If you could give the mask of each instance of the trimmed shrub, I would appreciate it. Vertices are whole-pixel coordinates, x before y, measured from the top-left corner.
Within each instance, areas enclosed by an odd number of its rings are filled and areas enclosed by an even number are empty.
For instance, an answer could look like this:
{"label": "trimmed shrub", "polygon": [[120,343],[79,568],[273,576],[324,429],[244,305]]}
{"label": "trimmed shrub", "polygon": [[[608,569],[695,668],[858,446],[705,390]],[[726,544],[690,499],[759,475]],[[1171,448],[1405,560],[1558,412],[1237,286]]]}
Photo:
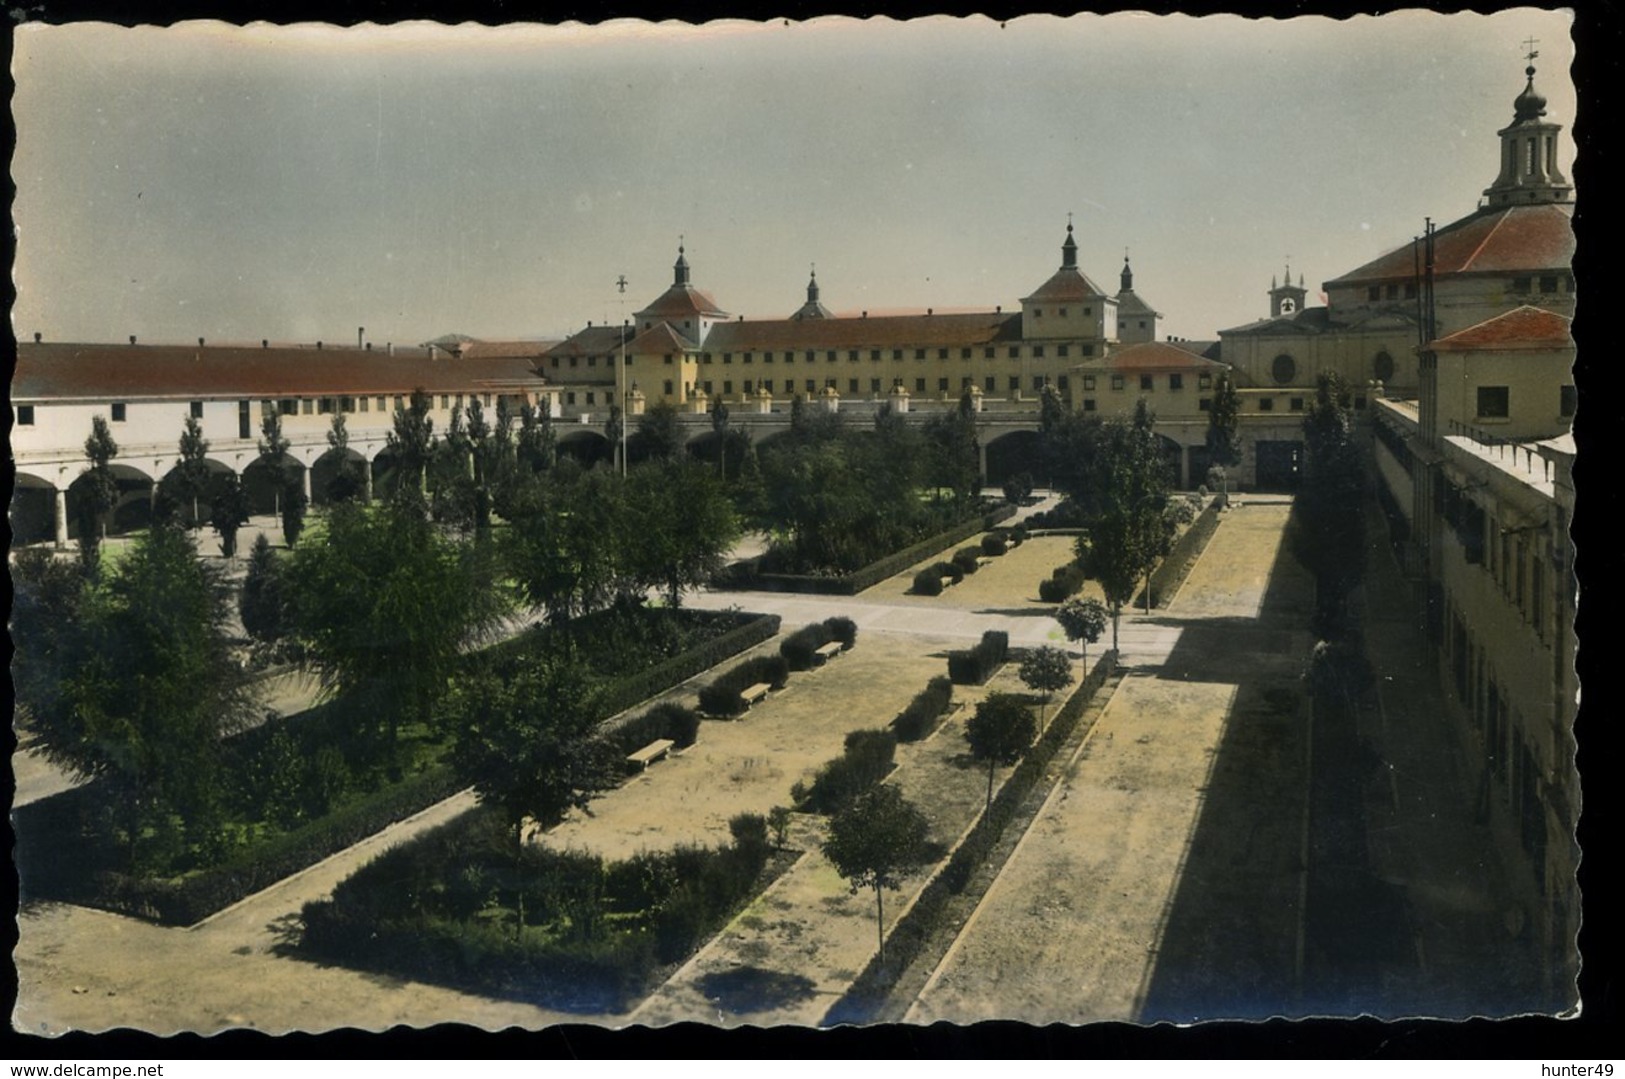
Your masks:
{"label": "trimmed shrub", "polygon": [[780,646],[780,653],[792,671],[803,671],[812,669],[817,663],[817,649],[834,639],[824,623],[812,623],[787,636]]}
{"label": "trimmed shrub", "polygon": [[984,536],[981,542],[981,548],[983,553],[989,556],[1000,556],[1006,553],[1008,546],[1008,541],[1002,534],[995,532]]}
{"label": "trimmed shrub", "polygon": [[931,679],[927,685],[892,722],[891,726],[899,742],[913,742],[922,740],[931,734],[952,700],[952,681],[948,678],[940,675]]}
{"label": "trimmed shrub", "polygon": [[979,567],[979,549],[975,547],[965,547],[955,552],[952,558],[952,562],[959,567],[964,574],[974,574]]}
{"label": "trimmed shrub", "polygon": [[1025,542],[1028,535],[1027,527],[1025,523],[1014,526],[1009,533],[1009,540],[1012,546],[1018,546]]}
{"label": "trimmed shrub", "polygon": [[934,567],[928,567],[917,572],[914,577],[911,591],[915,594],[931,596],[940,595],[943,590],[942,575],[938,573]]}
{"label": "trimmed shrub", "polygon": [[839,641],[842,645],[843,650],[849,650],[856,645],[857,625],[853,619],[843,616],[834,616],[825,620],[824,625],[833,639]]}
{"label": "trimmed shrub", "polygon": [[951,579],[951,583],[958,584],[963,580],[965,574],[962,568],[951,561],[937,561],[933,567],[940,575]]}
{"label": "trimmed shrub", "polygon": [[678,748],[687,748],[695,743],[701,720],[700,714],[695,710],[674,702],[666,702],[622,723],[605,734],[605,738],[622,755],[628,755],[657,739],[671,739]]}
{"label": "trimmed shrub", "polygon": [[822,765],[810,786],[800,788],[799,797],[793,788],[792,794],[802,811],[829,814],[838,812],[883,779],[892,770],[897,737],[891,730],[872,729],[852,731],[846,736],[843,755]]}
{"label": "trimmed shrub", "polygon": [[988,630],[984,633],[979,644],[972,649],[951,651],[948,656],[949,677],[954,684],[983,685],[988,679],[1008,658],[1008,634],[1003,631]]}
{"label": "trimmed shrub", "polygon": [[1069,563],[1057,568],[1049,579],[1040,582],[1039,589],[1040,599],[1045,602],[1060,603],[1081,591],[1087,579],[1084,570],[1075,563]]}
{"label": "trimmed shrub", "polygon": [[789,665],[782,655],[767,655],[753,658],[733,667],[702,689],[699,694],[701,710],[709,715],[733,717],[743,713],[748,707],[742,696],[743,691],[754,684],[766,683],[779,690],[787,683],[790,671]]}

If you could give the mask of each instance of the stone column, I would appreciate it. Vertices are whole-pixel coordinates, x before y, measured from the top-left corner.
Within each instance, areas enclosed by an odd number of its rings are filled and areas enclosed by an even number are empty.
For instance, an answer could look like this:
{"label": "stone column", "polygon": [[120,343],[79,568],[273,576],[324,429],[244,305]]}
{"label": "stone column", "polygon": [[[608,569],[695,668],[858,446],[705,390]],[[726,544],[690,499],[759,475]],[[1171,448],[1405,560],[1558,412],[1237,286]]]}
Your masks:
{"label": "stone column", "polygon": [[311,469],[308,465],[302,469],[302,487],[307,506],[311,504],[312,492]]}
{"label": "stone column", "polygon": [[364,501],[370,503],[373,499],[373,485],[374,481],[373,462],[371,459],[363,459],[364,469]]}
{"label": "stone column", "polygon": [[68,543],[68,526],[66,508],[66,491],[61,488],[53,486],[52,493],[55,545],[58,550],[66,547]]}
{"label": "stone column", "polygon": [[985,486],[988,482],[988,448],[985,441],[978,440],[979,466],[982,484]]}

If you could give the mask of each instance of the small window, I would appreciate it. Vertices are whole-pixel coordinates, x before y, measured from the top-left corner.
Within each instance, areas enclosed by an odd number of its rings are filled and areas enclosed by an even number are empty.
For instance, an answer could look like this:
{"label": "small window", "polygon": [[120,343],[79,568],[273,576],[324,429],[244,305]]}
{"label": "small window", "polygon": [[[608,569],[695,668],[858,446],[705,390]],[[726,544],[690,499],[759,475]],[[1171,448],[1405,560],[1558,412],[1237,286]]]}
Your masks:
{"label": "small window", "polygon": [[827,350],[826,355],[826,362],[837,362],[837,354],[836,350]]}
{"label": "small window", "polygon": [[1069,345],[1065,344],[1061,344],[1057,346],[1057,353],[1060,358],[1069,358]]}
{"label": "small window", "polygon": [[1041,308],[1035,308],[1034,313],[1035,317],[1041,317],[1043,313]]}
{"label": "small window", "polygon": [[1169,389],[1175,391],[1182,390],[1183,386],[1183,376],[1179,373],[1171,373],[1169,376]]}
{"label": "small window", "polygon": [[1289,400],[1289,411],[1300,412],[1304,409],[1304,397],[1291,397]]}
{"label": "small window", "polygon": [[35,406],[29,405],[17,406],[16,415],[16,420],[17,426],[31,427],[35,425]]}
{"label": "small window", "polygon": [[1045,347],[1042,345],[1036,345],[1032,347],[1032,358],[1043,358],[1045,354]]}
{"label": "small window", "polygon": [[870,383],[870,390],[874,393],[879,393],[881,390],[881,379],[877,378],[871,378]]}
{"label": "small window", "polygon": [[349,396],[341,396],[340,401],[340,411],[344,413],[352,413],[356,411],[356,398]]}
{"label": "small window", "polygon": [[714,393],[714,385],[712,381],[707,380],[702,382],[702,387],[705,393],[709,396]]}
{"label": "small window", "polygon": [[1398,288],[1397,284],[1388,284],[1386,287],[1386,299],[1393,300],[1398,298]]}
{"label": "small window", "polygon": [[859,362],[859,353],[857,349],[848,350],[847,358],[849,362]]}
{"label": "small window", "polygon": [[920,377],[915,379],[915,392],[923,393],[926,389],[926,380],[922,377]]}
{"label": "small window", "polygon": [[595,391],[587,391],[586,396],[586,404],[590,406],[595,404]]}
{"label": "small window", "polygon": [[573,390],[566,393],[566,404],[573,406],[576,404],[576,394]]}
{"label": "small window", "polygon": [[996,392],[996,377],[990,375],[985,377],[984,382],[984,391],[990,394]]}
{"label": "small window", "polygon": [[191,401],[189,405],[189,413],[192,419],[203,419],[203,401]]}
{"label": "small window", "polygon": [[970,359],[972,356],[972,350],[968,347],[961,348],[960,357],[962,359]]}
{"label": "small window", "polygon": [[[406,403],[404,395],[394,395],[394,407],[398,410],[402,410],[406,407]],[[304,401],[307,407],[306,411],[308,412],[309,401]]]}
{"label": "small window", "polygon": [[1083,410],[1086,412],[1095,412],[1097,408],[1097,404],[1095,398],[1085,398],[1083,401]]}
{"label": "small window", "polygon": [[774,362],[774,353],[770,350],[765,350],[763,354],[763,363],[770,363]]}
{"label": "small window", "polygon": [[1549,294],[1556,293],[1559,288],[1559,280],[1557,276],[1553,275],[1542,275],[1539,280],[1540,292],[1544,294]]}
{"label": "small window", "polygon": [[557,369],[560,365],[560,361],[559,357],[555,356],[550,358],[550,366]]}
{"label": "small window", "polygon": [[1110,379],[1110,388],[1114,391],[1122,391],[1125,387],[1125,378],[1121,375],[1113,374]]}
{"label": "small window", "polygon": [[[670,366],[673,362],[673,355],[668,353],[663,355],[663,363]],[[749,362],[749,355],[747,352],[746,357],[746,362]]]}
{"label": "small window", "polygon": [[1011,391],[1019,391],[1020,385],[1019,377],[1015,376],[1009,376],[1008,381],[1008,389]]}
{"label": "small window", "polygon": [[588,356],[588,367],[595,367],[597,362],[597,356]]}
{"label": "small window", "polygon": [[901,360],[903,357],[903,349],[893,349],[892,354],[892,360]]}
{"label": "small window", "polygon": [[817,388],[817,384],[815,379],[807,379],[805,382],[805,387],[806,391],[809,395],[815,392]]}
{"label": "small window", "polygon": [[1521,276],[1512,278],[1511,291],[1518,293],[1527,293],[1531,291],[1532,285],[1532,278],[1528,276]]}
{"label": "small window", "polygon": [[1477,388],[1477,415],[1479,419],[1503,419],[1509,416],[1509,388],[1505,386],[1487,386]]}
{"label": "small window", "polygon": [[815,362],[816,355],[814,350],[808,349],[805,353],[805,360],[809,363]]}
{"label": "small window", "polygon": [[1066,391],[1070,388],[1068,375],[1062,374],[1057,377],[1057,388],[1062,391]]}
{"label": "small window", "polygon": [[383,413],[388,411],[387,398],[383,396],[376,397],[377,412]]}
{"label": "small window", "polygon": [[669,397],[673,395],[674,391],[674,387],[673,380],[664,380],[663,387],[664,394]]}
{"label": "small window", "polygon": [[1563,385],[1559,387],[1560,401],[1560,417],[1569,418],[1575,414],[1577,402],[1576,388],[1572,385]]}
{"label": "small window", "polygon": [[1067,316],[1067,308],[1062,308],[1058,310],[1057,315],[1063,318]]}
{"label": "small window", "polygon": [[870,361],[880,361],[882,358],[881,350],[877,349],[871,349],[869,357]]}
{"label": "small window", "polygon": [[918,348],[914,350],[914,359],[919,360],[924,360],[926,357],[926,350],[922,348]]}
{"label": "small window", "polygon": [[722,385],[723,393],[726,394],[731,394],[733,391],[733,382],[730,380],[725,380]]}
{"label": "small window", "polygon": [[572,356],[568,359],[570,359],[570,367],[575,368],[579,366],[579,357]]}
{"label": "small window", "polygon": [[974,383],[974,377],[967,375],[961,377],[960,384],[960,388],[962,392],[971,389]]}
{"label": "small window", "polygon": [[1269,397],[1261,397],[1258,401],[1258,405],[1259,411],[1273,411],[1274,399]]}
{"label": "small window", "polygon": [[361,397],[359,400],[359,412],[366,413],[370,411],[370,407],[371,399],[367,397]]}
{"label": "small window", "polygon": [[1212,405],[1212,398],[1199,398],[1199,410],[1206,412],[1211,411]]}
{"label": "small window", "polygon": [[1376,285],[1368,286],[1367,295],[1368,302],[1374,302],[1380,300],[1381,296],[1381,291],[1380,286]]}
{"label": "small window", "polygon": [[1417,299],[1417,285],[1413,282],[1404,284],[1404,299]]}
{"label": "small window", "polygon": [[849,388],[848,392],[855,395],[860,392],[859,381],[857,378],[849,378],[848,383]]}
{"label": "small window", "polygon": [[949,388],[949,379],[946,377],[939,377],[937,387],[940,392],[946,392]]}
{"label": "small window", "polygon": [[1017,359],[1020,357],[1020,350],[1019,346],[1010,346],[1008,350],[1008,358]]}
{"label": "small window", "polygon": [[125,422],[126,418],[127,407],[124,402],[113,402],[110,407],[112,422]]}
{"label": "small window", "polygon": [[1083,387],[1085,391],[1094,391],[1096,379],[1094,375],[1085,375],[1083,378]]}
{"label": "small window", "polygon": [[1084,312],[1085,316],[1092,316],[1092,307],[1085,307]]}
{"label": "small window", "polygon": [[1082,355],[1087,357],[1093,355],[1094,346],[1090,344],[1084,344],[1081,349]]}
{"label": "small window", "polygon": [[311,415],[314,411],[316,402],[312,399],[304,398],[301,401],[301,410],[304,415]]}
{"label": "small window", "polygon": [[1034,392],[1038,392],[1042,390],[1046,384],[1046,380],[1045,376],[1039,375],[1032,376],[1032,388]]}
{"label": "small window", "polygon": [[772,379],[763,379],[761,385],[764,390],[771,394],[774,390],[774,384]]}
{"label": "small window", "polygon": [[996,355],[996,349],[992,346],[986,346],[984,349],[984,359],[993,359]]}
{"label": "small window", "polygon": [[748,379],[743,381],[742,386],[742,392],[747,395],[752,393],[754,386],[753,381]]}
{"label": "small window", "polygon": [[732,364],[733,360],[732,352],[724,352],[722,355],[722,362],[725,364]]}
{"label": "small window", "polygon": [[1199,375],[1198,382],[1198,388],[1202,390],[1210,389],[1212,386],[1212,375],[1204,373]]}
{"label": "small window", "polygon": [[1153,382],[1153,376],[1148,374],[1141,374],[1139,382],[1139,387],[1142,392],[1152,391],[1154,387]]}

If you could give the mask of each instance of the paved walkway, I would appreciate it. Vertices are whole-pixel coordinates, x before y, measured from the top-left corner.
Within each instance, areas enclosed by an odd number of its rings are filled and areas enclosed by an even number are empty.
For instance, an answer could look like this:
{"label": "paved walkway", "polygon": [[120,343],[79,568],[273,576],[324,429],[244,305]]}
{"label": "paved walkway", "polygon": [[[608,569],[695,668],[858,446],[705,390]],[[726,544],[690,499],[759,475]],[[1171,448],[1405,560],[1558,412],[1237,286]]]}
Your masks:
{"label": "paved walkway", "polygon": [[[1240,677],[1257,674],[1255,651],[1277,652],[1237,626],[1255,622],[1296,569],[1278,559],[1289,506],[1257,505],[1229,512],[1165,616],[1136,621],[1124,639],[1132,669],[965,928],[906,1015],[908,1022],[963,1021],[1017,1017],[1032,1023],[1141,1019],[1159,967],[1158,954],[1173,918],[1183,919],[1182,889],[1195,857],[1205,859],[1206,851],[1193,850],[1204,817],[1216,759],[1237,711]],[[1193,650],[1183,639],[1188,625],[1208,619],[1225,628]],[[1289,969],[1294,917],[1289,911],[1274,934],[1284,940]],[[1210,1014],[1231,1012],[1228,1002],[1212,1000]]]}

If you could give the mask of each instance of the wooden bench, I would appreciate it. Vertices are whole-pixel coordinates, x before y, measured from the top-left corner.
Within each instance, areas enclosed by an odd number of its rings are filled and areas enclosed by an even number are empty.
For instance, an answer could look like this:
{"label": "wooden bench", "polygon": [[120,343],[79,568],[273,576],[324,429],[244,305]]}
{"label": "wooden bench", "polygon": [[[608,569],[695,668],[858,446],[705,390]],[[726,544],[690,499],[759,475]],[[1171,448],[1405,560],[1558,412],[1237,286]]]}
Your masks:
{"label": "wooden bench", "polygon": [[657,739],[633,753],[626,758],[628,762],[639,765],[645,771],[650,763],[666,758],[675,745],[674,739]]}
{"label": "wooden bench", "polygon": [[820,663],[825,662],[839,653],[844,649],[840,641],[831,641],[815,649],[815,653],[819,658]]}
{"label": "wooden bench", "polygon": [[766,683],[756,683],[741,691],[741,696],[748,708],[764,699],[771,689],[771,685]]}

